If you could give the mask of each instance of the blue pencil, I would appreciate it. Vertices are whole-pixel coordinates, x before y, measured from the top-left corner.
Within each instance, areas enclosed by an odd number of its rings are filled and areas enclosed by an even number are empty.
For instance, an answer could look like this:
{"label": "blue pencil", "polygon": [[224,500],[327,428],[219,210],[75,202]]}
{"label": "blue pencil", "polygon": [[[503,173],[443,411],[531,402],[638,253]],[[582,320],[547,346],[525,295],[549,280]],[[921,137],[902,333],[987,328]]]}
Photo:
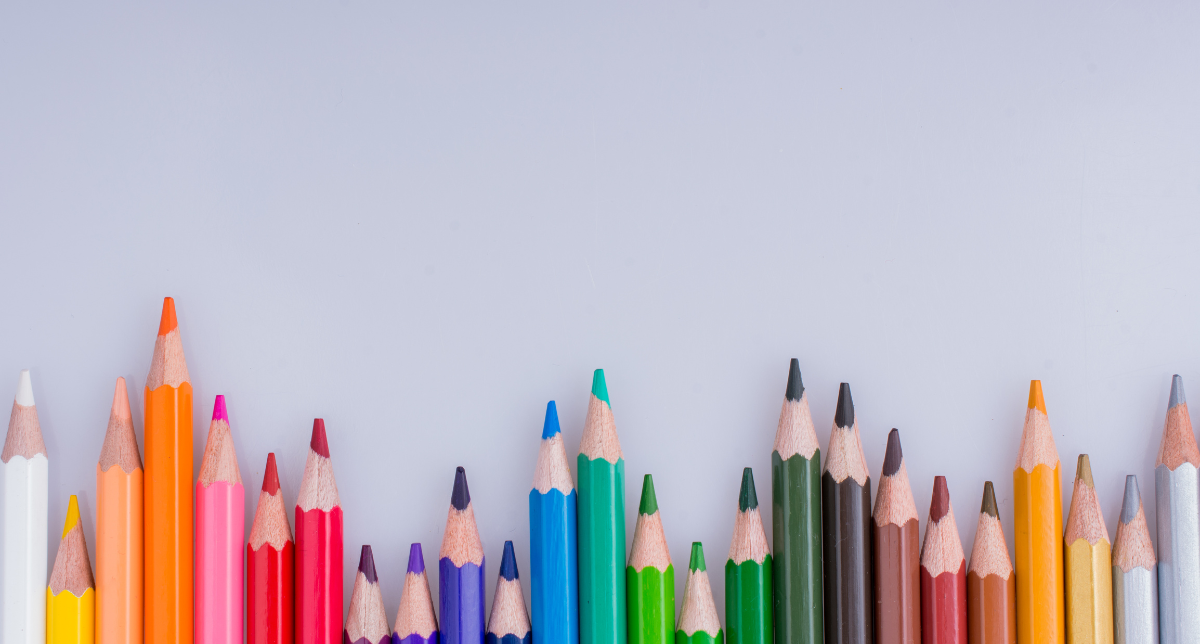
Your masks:
{"label": "blue pencil", "polygon": [[577,500],[554,401],[549,401],[547,408],[533,485],[529,498],[532,619],[539,644],[579,644],[578,613],[577,524]]}
{"label": "blue pencil", "polygon": [[512,541],[506,540],[485,640],[486,644],[532,644],[532,634],[522,589],[519,578]]}
{"label": "blue pencil", "polygon": [[394,644],[438,644],[439,638],[421,545],[419,542],[410,545],[410,555],[401,599],[395,622],[395,627],[392,640]]}
{"label": "blue pencil", "polygon": [[442,644],[482,644],[484,637],[484,556],[472,507],[464,468],[458,466],[439,559],[441,636]]}

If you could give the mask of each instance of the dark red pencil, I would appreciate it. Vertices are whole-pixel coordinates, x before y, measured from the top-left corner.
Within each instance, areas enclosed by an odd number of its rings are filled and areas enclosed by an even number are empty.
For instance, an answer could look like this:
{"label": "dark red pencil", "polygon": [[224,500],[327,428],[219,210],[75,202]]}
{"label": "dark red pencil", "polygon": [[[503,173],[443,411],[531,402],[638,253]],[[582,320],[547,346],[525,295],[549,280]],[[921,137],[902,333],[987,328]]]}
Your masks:
{"label": "dark red pencil", "polygon": [[341,644],[343,632],[343,514],[334,477],[323,420],[315,419],[306,465],[295,511],[296,522],[295,607],[296,622],[295,637],[297,644]]}
{"label": "dark red pencil", "polygon": [[951,505],[945,477],[936,476],[929,517],[922,549],[920,570],[921,586],[921,631],[923,644],[967,644],[966,563]]}
{"label": "dark red pencil", "polygon": [[247,549],[247,644],[294,644],[294,545],[281,492],[274,453],[269,453],[258,504]]}

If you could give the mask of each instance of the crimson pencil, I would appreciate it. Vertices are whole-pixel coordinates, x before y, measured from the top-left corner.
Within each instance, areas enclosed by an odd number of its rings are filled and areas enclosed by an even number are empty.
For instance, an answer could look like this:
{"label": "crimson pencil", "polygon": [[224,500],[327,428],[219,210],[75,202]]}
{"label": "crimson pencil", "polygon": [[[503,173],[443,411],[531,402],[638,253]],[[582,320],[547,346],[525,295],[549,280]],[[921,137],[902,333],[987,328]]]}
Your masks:
{"label": "crimson pencil", "polygon": [[296,533],[295,593],[296,639],[298,644],[340,644],[343,634],[343,514],[331,462],[323,419],[314,419],[312,437],[295,511]]}
{"label": "crimson pencil", "polygon": [[269,453],[261,490],[247,549],[247,644],[294,644],[294,544],[282,496],[274,453]]}
{"label": "crimson pencil", "polygon": [[936,476],[930,510],[921,556],[920,574],[921,580],[922,644],[967,644],[966,569],[965,558],[951,505],[945,477]]}

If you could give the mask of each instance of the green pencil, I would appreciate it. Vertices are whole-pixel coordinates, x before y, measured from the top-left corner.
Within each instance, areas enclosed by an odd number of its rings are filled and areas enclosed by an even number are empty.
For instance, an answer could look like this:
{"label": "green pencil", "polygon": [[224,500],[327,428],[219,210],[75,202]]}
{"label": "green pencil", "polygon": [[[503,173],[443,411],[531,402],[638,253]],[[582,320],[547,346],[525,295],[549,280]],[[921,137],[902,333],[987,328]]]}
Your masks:
{"label": "green pencil", "polygon": [[592,390],[577,463],[578,479],[578,551],[580,644],[627,644],[626,606],[625,549],[625,482],[624,463],[610,404],[603,369],[597,369],[594,374]]}
{"label": "green pencil", "polygon": [[777,644],[821,644],[823,640],[822,515],[820,450],[797,360],[792,358],[786,392],[772,455],[773,534],[775,551],[773,564],[775,633]]}
{"label": "green pencil", "polygon": [[628,594],[628,644],[672,644],[675,628],[675,586],[674,573],[658,507],[652,477],[648,473],[644,479],[640,506],[628,565],[626,570]]}
{"label": "green pencil", "polygon": [[706,568],[703,548],[701,542],[694,542],[692,546],[688,577],[685,584],[683,604],[680,610],[679,628],[676,632],[675,640],[676,644],[723,644],[724,636],[717,613]]}
{"label": "green pencil", "polygon": [[759,510],[752,469],[748,467],[744,469],[737,513],[729,558],[726,564],[726,615],[729,644],[771,644],[773,639],[772,596],[772,560]]}

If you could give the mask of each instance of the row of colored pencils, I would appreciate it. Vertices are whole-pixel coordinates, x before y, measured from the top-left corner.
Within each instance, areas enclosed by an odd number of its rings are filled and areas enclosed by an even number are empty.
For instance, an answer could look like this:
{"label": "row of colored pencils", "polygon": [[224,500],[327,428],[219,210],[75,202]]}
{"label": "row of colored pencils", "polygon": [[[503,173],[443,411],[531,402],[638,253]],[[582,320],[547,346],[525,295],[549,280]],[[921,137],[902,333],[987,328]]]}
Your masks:
{"label": "row of colored pencils", "polygon": [[72,495],[52,576],[46,581],[48,466],[28,371],[21,373],[0,466],[3,470],[0,620],[4,644],[141,644],[229,644],[247,636],[251,644],[359,644],[432,644],[529,643],[534,635],[550,644],[711,644],[813,643],[845,644],[1043,642],[1188,642],[1200,637],[1200,459],[1179,377],[1174,377],[1155,476],[1159,541],[1157,558],[1151,543],[1136,478],[1128,477],[1116,541],[1109,541],[1086,454],[1079,457],[1071,507],[1063,529],[1059,459],[1039,382],[1033,380],[1013,482],[1016,567],[1009,559],[991,482],[986,483],[969,567],[962,548],[945,477],[936,477],[923,541],[897,429],[890,431],[875,503],[849,384],[841,384],[825,461],[821,454],[797,360],[792,360],[772,456],[773,555],[760,517],[752,469],[744,469],[725,576],[725,630],[721,629],[700,543],[693,544],[678,621],[673,566],[651,476],[644,479],[631,551],[625,552],[625,467],[603,371],[596,370],[576,468],[578,485],[572,476],[554,401],[547,406],[529,506],[532,611],[526,612],[512,542],[506,542],[490,617],[485,620],[484,557],[464,469],[457,469],[438,563],[440,628],[434,612],[420,544],[412,544],[404,592],[393,630],[389,629],[370,546],[362,547],[348,616],[343,621],[343,517],[323,420],[315,419],[295,510],[293,539],[273,457],[270,453],[248,544],[242,519],[245,499],[224,397],[217,395],[199,475],[192,482],[192,391],[172,299],[166,298],[145,391],[145,462],[138,453],[125,383],[119,378],[97,469],[97,568],[93,578],[76,499]]}

